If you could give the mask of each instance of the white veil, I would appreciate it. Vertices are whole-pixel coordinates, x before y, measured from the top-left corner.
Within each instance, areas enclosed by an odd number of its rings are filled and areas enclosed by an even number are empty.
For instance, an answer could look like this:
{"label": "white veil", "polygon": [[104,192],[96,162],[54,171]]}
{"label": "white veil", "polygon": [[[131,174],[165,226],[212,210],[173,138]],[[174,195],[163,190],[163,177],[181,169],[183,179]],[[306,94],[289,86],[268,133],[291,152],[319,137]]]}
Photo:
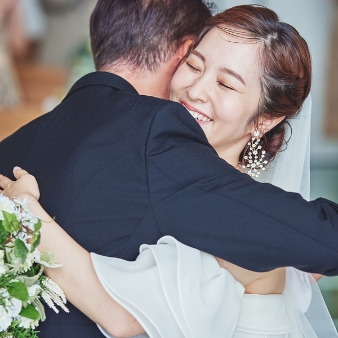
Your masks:
{"label": "white veil", "polygon": [[[288,191],[299,193],[307,200],[309,200],[310,190],[310,137],[312,100],[310,95],[305,101],[298,116],[290,121],[290,127],[287,132],[285,140],[289,140],[286,151],[279,152],[274,160],[261,175],[258,180],[263,183],[269,183]],[[285,295],[288,311],[292,320],[296,319],[293,325],[295,331],[289,338],[298,337],[302,335],[306,338],[329,338],[338,337],[337,332],[317,284],[312,275],[288,266],[286,277],[286,286],[283,294]]]}
{"label": "white veil", "polygon": [[305,101],[298,116],[290,121],[290,126],[287,130],[285,139],[290,141],[288,141],[286,150],[278,153],[275,158],[267,167],[265,171],[261,171],[260,177],[256,180],[263,183],[269,183],[290,192],[295,192],[299,193],[307,200],[309,200],[310,190],[310,140],[311,118],[312,100],[310,95]]}

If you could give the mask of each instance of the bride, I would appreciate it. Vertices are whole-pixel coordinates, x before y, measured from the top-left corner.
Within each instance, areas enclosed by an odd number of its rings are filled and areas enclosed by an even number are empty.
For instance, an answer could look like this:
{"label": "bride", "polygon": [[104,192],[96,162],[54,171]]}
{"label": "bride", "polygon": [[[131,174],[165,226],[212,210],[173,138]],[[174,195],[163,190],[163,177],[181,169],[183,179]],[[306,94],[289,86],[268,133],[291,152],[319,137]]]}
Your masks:
{"label": "bride", "polygon": [[[38,204],[39,192],[35,179],[21,168],[15,168],[14,173],[18,181],[12,182],[4,177],[0,177],[0,186],[4,188],[4,194],[10,197],[30,198],[30,210],[44,221],[41,251],[49,250],[56,254],[63,265],[60,269],[48,271],[48,275],[62,287],[71,302],[100,326],[104,335],[124,337],[146,332],[151,337],[208,337],[263,338],[338,337],[316,284],[311,276],[292,268],[281,268],[263,273],[250,271],[218,258],[187,246],[168,236],[161,238],[157,245],[143,245],[135,262],[89,254],[66,234]],[[306,199],[309,189],[308,154],[311,101],[304,102],[309,93],[311,84],[311,61],[307,44],[292,26],[279,21],[275,13],[265,7],[237,6],[215,16],[208,21],[197,42],[178,68],[172,82],[171,98],[184,105],[203,130],[219,156],[242,172],[262,181],[277,185],[287,190],[301,192]],[[292,135],[287,150],[281,152],[290,135],[289,124],[292,124]]]}

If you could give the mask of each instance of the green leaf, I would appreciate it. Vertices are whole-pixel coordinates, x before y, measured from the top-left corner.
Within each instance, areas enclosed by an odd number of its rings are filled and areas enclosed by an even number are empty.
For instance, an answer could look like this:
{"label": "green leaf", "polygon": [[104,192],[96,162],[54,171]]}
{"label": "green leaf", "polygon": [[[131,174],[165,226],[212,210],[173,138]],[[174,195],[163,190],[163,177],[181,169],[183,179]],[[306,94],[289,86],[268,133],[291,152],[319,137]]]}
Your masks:
{"label": "green leaf", "polygon": [[21,321],[13,320],[9,328],[5,331],[0,332],[0,338],[6,338],[10,337],[21,338],[39,338],[38,335],[39,331],[35,331],[34,329],[30,328],[26,329],[18,326],[20,322]]}
{"label": "green leaf", "polygon": [[20,316],[28,318],[34,320],[40,320],[40,316],[38,311],[36,310],[34,306],[29,304],[29,305],[21,310],[20,314],[19,314]]}
{"label": "green leaf", "polygon": [[40,243],[41,235],[38,233],[37,235],[35,232],[32,238],[31,248],[30,252],[33,252]]}
{"label": "green leaf", "polygon": [[37,223],[35,223],[34,228],[35,232],[39,232],[41,230],[42,224],[41,220],[39,218]]}
{"label": "green leaf", "polygon": [[11,214],[3,210],[2,211],[4,217],[3,224],[4,229],[9,232],[12,233],[20,229],[20,224],[15,214]]}
{"label": "green leaf", "polygon": [[9,232],[5,230],[4,225],[3,227],[3,222],[4,221],[0,220],[0,242],[1,246],[3,244],[7,241]]}
{"label": "green leaf", "polygon": [[27,257],[28,250],[26,246],[23,241],[17,238],[14,243],[14,253],[16,257],[21,259],[22,264],[24,263]]}
{"label": "green leaf", "polygon": [[13,297],[18,299],[22,301],[26,301],[29,300],[29,295],[28,290],[26,286],[23,282],[13,282],[8,285],[8,293]]}

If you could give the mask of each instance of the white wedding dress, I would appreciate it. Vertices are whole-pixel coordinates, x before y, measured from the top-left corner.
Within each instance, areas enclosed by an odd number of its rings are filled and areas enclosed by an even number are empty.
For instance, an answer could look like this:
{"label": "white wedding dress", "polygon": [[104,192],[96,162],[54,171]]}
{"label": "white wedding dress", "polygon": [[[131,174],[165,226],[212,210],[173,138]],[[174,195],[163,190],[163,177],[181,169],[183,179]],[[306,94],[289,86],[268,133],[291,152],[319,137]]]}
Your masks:
{"label": "white wedding dress", "polygon": [[[91,254],[93,264],[98,277],[108,294],[129,311],[138,321],[148,334],[137,337],[166,338],[317,338],[329,338],[338,337],[337,333],[317,285],[311,275],[292,268],[286,268],[286,285],[283,294],[264,295],[244,294],[244,287],[226,270],[220,267],[214,256],[182,244],[173,237],[164,236],[154,245],[142,245],[137,260],[132,262]],[[300,192],[307,199],[309,192],[309,143],[311,98],[305,101],[300,116],[292,122],[293,132],[287,151],[281,152],[271,168],[261,179],[290,191]],[[103,334],[107,337],[112,337],[101,328]]]}
{"label": "white wedding dress", "polygon": [[[220,338],[293,338],[338,337],[317,286],[307,274],[292,268],[287,268],[286,288],[283,294],[267,295],[244,294],[244,287],[226,270],[221,268],[213,256],[182,244],[171,236],[165,236],[160,239],[157,245],[142,245],[137,260],[132,262],[91,254],[94,267],[99,279],[109,295],[129,311],[140,323],[151,338],[203,338],[207,337]],[[317,314],[311,315],[316,322],[309,320],[308,312],[314,295],[316,300],[312,306]],[[111,336],[101,329],[106,338]]]}

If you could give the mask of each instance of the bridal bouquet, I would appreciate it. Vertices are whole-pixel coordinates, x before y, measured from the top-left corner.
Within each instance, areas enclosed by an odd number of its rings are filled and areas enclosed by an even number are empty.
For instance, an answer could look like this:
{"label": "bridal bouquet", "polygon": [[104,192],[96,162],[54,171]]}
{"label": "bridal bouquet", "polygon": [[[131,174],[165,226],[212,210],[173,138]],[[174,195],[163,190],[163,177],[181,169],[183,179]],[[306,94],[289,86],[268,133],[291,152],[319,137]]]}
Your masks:
{"label": "bridal bouquet", "polygon": [[40,240],[41,221],[30,212],[27,206],[28,201],[16,199],[13,201],[0,194],[0,338],[36,338],[38,332],[34,329],[39,325],[39,321],[45,321],[44,302],[58,313],[57,305],[61,307],[64,311],[69,312],[65,305],[66,301],[64,294],[57,284],[42,274],[45,267],[55,268],[59,267],[53,255],[49,252],[41,253],[37,250]]}

